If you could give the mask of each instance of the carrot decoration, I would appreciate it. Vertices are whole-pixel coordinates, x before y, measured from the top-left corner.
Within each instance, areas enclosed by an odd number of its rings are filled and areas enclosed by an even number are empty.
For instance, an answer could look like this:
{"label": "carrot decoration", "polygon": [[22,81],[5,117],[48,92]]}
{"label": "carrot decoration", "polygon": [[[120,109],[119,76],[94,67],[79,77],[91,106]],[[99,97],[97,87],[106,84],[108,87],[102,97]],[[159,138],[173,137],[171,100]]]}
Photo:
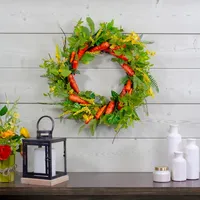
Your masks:
{"label": "carrot decoration", "polygon": [[78,67],[78,62],[79,61],[75,60],[74,59],[72,67],[75,71]]}
{"label": "carrot decoration", "polygon": [[81,48],[78,52],[78,59],[80,60],[88,48],[88,44],[86,44],[86,45],[82,50]]}
{"label": "carrot decoration", "polygon": [[121,45],[123,46],[116,46],[113,48],[111,49],[113,50],[117,50],[121,48],[125,48],[126,46],[126,44]]}
{"label": "carrot decoration", "polygon": [[100,119],[100,118],[103,114],[106,109],[107,105],[105,105],[99,109],[95,116],[95,117],[97,120]]}
{"label": "carrot decoration", "polygon": [[117,109],[120,110],[123,108],[123,104],[119,102],[117,104]]}
{"label": "carrot decoration", "polygon": [[120,97],[123,97],[126,93],[126,92],[125,85],[120,94]]}
{"label": "carrot decoration", "polygon": [[89,50],[89,52],[102,51],[108,48],[109,48],[110,44],[108,42],[104,42],[102,43],[98,46],[96,46]]}
{"label": "carrot decoration", "polygon": [[111,54],[112,55],[125,61],[128,61],[128,58],[126,56],[122,55],[117,55],[114,53],[115,52],[109,49],[107,49],[105,50],[104,51]]}
{"label": "carrot decoration", "polygon": [[133,82],[129,79],[126,84],[125,87],[126,92],[129,92],[131,89],[132,83]]}
{"label": "carrot decoration", "polygon": [[70,95],[69,96],[69,100],[70,100],[77,103],[84,104],[90,104],[88,102],[82,99],[77,95],[76,94],[72,94]]}
{"label": "carrot decoration", "polygon": [[133,76],[135,73],[133,69],[128,65],[124,63],[124,64],[121,65],[121,66],[129,76]]}
{"label": "carrot decoration", "polygon": [[115,105],[115,101],[111,100],[108,105],[106,109],[105,114],[110,114],[114,111]]}
{"label": "carrot decoration", "polygon": [[71,54],[70,61],[70,63],[72,63],[75,57],[76,52],[74,50]]}
{"label": "carrot decoration", "polygon": [[75,80],[73,75],[71,73],[68,77],[68,82],[69,80],[70,85],[72,88],[72,90],[73,88],[75,92],[79,93],[80,92],[77,84]]}
{"label": "carrot decoration", "polygon": [[131,88],[128,93],[128,94],[132,94],[133,89]]}

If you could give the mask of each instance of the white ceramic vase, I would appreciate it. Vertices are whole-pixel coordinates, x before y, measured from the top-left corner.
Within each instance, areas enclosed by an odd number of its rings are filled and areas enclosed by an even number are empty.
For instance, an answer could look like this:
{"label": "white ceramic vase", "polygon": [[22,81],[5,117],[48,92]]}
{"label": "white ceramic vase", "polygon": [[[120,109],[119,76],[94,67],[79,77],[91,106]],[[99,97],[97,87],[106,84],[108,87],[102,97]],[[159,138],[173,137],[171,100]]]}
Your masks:
{"label": "white ceramic vase", "polygon": [[183,152],[177,151],[174,153],[174,157],[172,161],[172,180],[175,181],[185,181],[186,179],[186,161],[183,156]]}
{"label": "white ceramic vase", "polygon": [[185,157],[187,165],[187,179],[199,179],[199,148],[196,144],[196,139],[188,139],[187,142],[187,144],[185,148]]}
{"label": "white ceramic vase", "polygon": [[169,134],[167,138],[168,154],[168,162],[169,170],[171,170],[172,166],[172,160],[174,156],[174,152],[179,151],[181,151],[181,140],[182,142],[181,135],[179,133],[178,129],[178,125],[177,124],[171,125],[170,124],[169,132],[168,130]]}

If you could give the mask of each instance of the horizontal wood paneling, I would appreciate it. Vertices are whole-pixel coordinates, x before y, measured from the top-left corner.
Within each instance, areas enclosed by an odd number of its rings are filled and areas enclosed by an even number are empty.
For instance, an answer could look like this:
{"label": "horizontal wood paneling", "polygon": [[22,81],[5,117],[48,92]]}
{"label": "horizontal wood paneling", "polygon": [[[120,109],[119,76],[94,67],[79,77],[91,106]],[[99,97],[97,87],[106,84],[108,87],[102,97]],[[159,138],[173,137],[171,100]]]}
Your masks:
{"label": "horizontal wood paneling", "polygon": [[[0,68],[10,67],[23,68],[38,68],[41,63],[43,58],[47,58],[49,53],[54,57],[55,50],[55,46],[57,43],[61,45],[62,43],[62,34],[0,34],[0,42],[1,46],[0,51]],[[147,45],[147,48],[156,52],[156,56],[152,57],[152,62],[155,68],[199,68],[200,56],[199,52],[200,46],[200,36],[190,35],[160,35],[154,34],[152,35],[144,34],[142,38],[144,40],[152,41],[154,43]],[[96,59],[89,65],[85,65],[81,68],[115,68],[119,67],[115,64],[110,64],[110,56],[105,56],[104,54],[96,57]]]}
{"label": "horizontal wood paneling", "polygon": [[[167,165],[167,141],[164,139],[126,139],[116,140],[112,145],[112,139],[97,139],[99,140],[91,139],[67,139],[67,163],[69,172],[152,172],[155,166],[162,165]],[[63,157],[62,159],[62,154],[57,154],[57,163],[58,169],[62,167]],[[18,159],[19,165],[18,171],[21,169],[20,164],[21,164],[20,159]],[[182,144],[182,148],[184,148],[186,141],[184,140]],[[200,145],[200,140],[197,140],[197,144]],[[30,161],[31,164],[34,161]]]}
{"label": "horizontal wood paneling", "polygon": [[[200,96],[200,90],[199,86],[200,80],[200,70],[198,69],[189,70],[189,69],[156,69],[151,71],[157,81],[160,88],[160,93],[154,98],[149,98],[147,102],[154,103],[200,103],[199,94]],[[41,102],[54,102],[46,96],[45,98],[42,94],[48,92],[48,88],[47,79],[40,77],[44,72],[44,69],[26,69],[22,70],[18,69],[0,69],[0,78],[1,80],[0,85],[1,89],[0,100],[6,92],[11,102],[18,97],[20,97],[20,102],[30,102],[34,103]],[[91,90],[97,93],[105,96],[110,97],[110,91],[113,90],[120,92],[122,88],[122,85],[119,85],[119,79],[125,75],[122,69],[102,69],[97,71],[93,69],[81,69],[81,75],[76,75],[76,79],[79,86],[80,90]]]}
{"label": "horizontal wood paneling", "polygon": [[[127,172],[152,172],[155,166],[162,165],[167,165],[167,145],[166,140],[134,140],[130,139],[128,140],[116,140],[114,144],[111,144],[112,140],[68,140],[68,167],[69,171],[84,171],[91,172],[95,171],[114,172],[118,171]],[[196,144],[200,145],[200,140],[198,140]],[[76,151],[74,151],[74,147],[76,147]],[[183,147],[184,147],[185,142],[184,140]],[[76,166],[76,169],[73,167]]]}
{"label": "horizontal wood paneling", "polygon": [[[183,137],[191,137],[200,138],[199,129],[200,131],[200,115],[198,114],[200,111],[200,105],[172,105],[168,104],[164,105],[160,104],[153,104],[148,106],[149,112],[149,116],[146,116],[143,112],[142,108],[137,111],[142,121],[136,123],[134,128],[130,127],[128,130],[123,130],[119,133],[118,138],[166,138],[168,129],[170,123],[176,123],[180,124],[180,132]],[[84,130],[80,135],[78,134],[79,128],[82,124],[76,122],[72,120],[63,120],[61,123],[58,117],[61,111],[58,107],[51,105],[24,104],[20,104],[18,110],[20,114],[21,118],[21,124],[29,129],[32,136],[36,136],[36,123],[39,118],[43,115],[48,115],[52,116],[55,120],[55,126],[54,135],[58,136],[74,138],[80,139],[78,138],[112,138],[116,134],[111,128],[99,126],[97,130],[94,137],[91,136],[88,129]],[[49,129],[51,125],[49,119],[41,121],[41,129]]]}
{"label": "horizontal wood paneling", "polygon": [[179,0],[175,1],[171,0],[151,0],[153,1],[145,0],[125,0],[123,2],[118,2],[103,0],[99,1],[87,0],[81,0],[67,1],[63,0],[55,1],[48,1],[32,2],[24,0],[13,1],[11,0],[1,0],[0,14],[1,22],[0,21],[1,32],[60,32],[59,25],[67,32],[71,32],[77,20],[82,17],[83,19],[88,15],[92,17],[97,24],[104,21],[109,21],[114,18],[117,26],[122,25],[126,31],[130,31],[134,29],[136,32],[153,33],[200,33],[200,28],[197,24],[199,23],[199,10],[200,2],[196,0],[191,1],[187,0]]}

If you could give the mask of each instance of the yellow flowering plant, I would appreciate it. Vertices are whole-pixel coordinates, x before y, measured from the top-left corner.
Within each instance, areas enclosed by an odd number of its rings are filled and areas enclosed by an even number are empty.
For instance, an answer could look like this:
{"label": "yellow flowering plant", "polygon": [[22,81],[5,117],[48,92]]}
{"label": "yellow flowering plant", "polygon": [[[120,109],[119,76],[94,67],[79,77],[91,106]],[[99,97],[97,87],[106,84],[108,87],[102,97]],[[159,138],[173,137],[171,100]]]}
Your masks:
{"label": "yellow flowering plant", "polygon": [[19,100],[15,101],[13,105],[11,106],[7,100],[7,104],[1,107],[0,108],[0,160],[5,160],[12,154],[13,156],[16,152],[20,152],[22,151],[21,147],[22,143],[22,139],[30,137],[28,130],[24,127],[22,127],[18,124],[20,124],[19,114],[17,112],[17,105],[18,101]]}

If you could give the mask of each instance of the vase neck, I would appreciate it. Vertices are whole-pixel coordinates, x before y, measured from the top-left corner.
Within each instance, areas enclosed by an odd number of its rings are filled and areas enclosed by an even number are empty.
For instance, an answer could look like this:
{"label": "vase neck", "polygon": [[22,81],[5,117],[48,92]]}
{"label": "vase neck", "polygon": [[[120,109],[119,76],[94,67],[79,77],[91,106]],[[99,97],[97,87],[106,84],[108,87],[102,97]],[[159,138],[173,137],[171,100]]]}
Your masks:
{"label": "vase neck", "polygon": [[179,134],[178,129],[178,125],[170,125],[169,132],[169,133],[178,134]]}
{"label": "vase neck", "polygon": [[183,158],[183,152],[174,152],[175,159],[176,158]]}
{"label": "vase neck", "polygon": [[188,145],[196,145],[196,139],[188,139],[187,142]]}

